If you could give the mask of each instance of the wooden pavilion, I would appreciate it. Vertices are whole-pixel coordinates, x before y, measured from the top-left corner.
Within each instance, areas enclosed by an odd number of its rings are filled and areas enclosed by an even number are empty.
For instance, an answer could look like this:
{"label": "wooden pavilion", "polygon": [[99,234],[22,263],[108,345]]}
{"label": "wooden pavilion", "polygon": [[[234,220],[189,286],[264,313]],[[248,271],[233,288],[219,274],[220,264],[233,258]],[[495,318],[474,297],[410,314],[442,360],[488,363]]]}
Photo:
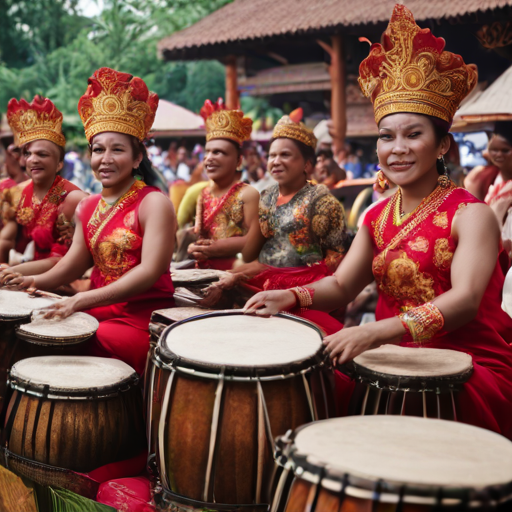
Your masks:
{"label": "wooden pavilion", "polygon": [[[229,108],[237,108],[240,93],[259,95],[285,95],[288,102],[297,104],[306,97],[314,106],[330,110],[336,133],[334,143],[338,148],[344,142],[348,127],[362,134],[372,130],[369,102],[358,92],[356,80],[359,63],[368,53],[368,44],[358,39],[364,37],[371,41],[379,41],[391,14],[396,0],[235,0],[192,26],[161,40],[158,47],[160,55],[167,60],[218,59],[226,65],[226,103]],[[432,28],[437,36],[445,37],[449,50],[461,54],[467,62],[475,62],[479,67],[481,80],[492,82],[510,65],[509,60],[489,48],[511,49],[512,23],[512,0],[403,0],[404,4],[410,8],[421,26]],[[499,41],[495,41],[496,23],[502,23]],[[487,48],[479,42],[478,35],[483,33],[487,41]]]}

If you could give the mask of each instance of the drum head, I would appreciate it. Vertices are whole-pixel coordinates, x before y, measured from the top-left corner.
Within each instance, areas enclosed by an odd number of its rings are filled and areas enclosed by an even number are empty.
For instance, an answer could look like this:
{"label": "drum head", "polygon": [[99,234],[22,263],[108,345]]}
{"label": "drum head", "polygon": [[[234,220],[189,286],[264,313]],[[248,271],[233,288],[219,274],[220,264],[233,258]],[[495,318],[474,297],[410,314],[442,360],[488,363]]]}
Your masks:
{"label": "drum head", "polygon": [[228,275],[228,272],[214,269],[189,269],[177,270],[173,269],[171,272],[171,276],[175,286],[180,285],[202,284],[216,281],[225,275]]}
{"label": "drum head", "polygon": [[393,345],[384,345],[376,349],[369,350],[361,354],[342,368],[344,372],[362,382],[369,383],[378,383],[378,387],[391,388],[398,390],[422,391],[439,388],[443,392],[467,381],[471,375],[473,369],[471,356],[465,353],[446,349],[404,347]]}
{"label": "drum head", "polygon": [[64,319],[57,318],[52,319],[36,318],[31,323],[22,325],[18,327],[17,332],[18,337],[24,340],[38,344],[47,345],[51,345],[74,344],[84,342],[92,337],[99,327],[99,323],[97,319],[85,313],[77,312]]}
{"label": "drum head", "polygon": [[119,390],[131,382],[137,382],[137,375],[131,367],[122,361],[115,359],[87,356],[44,356],[24,359],[14,364],[10,371],[10,380],[11,387],[36,394],[40,394],[41,390],[45,389],[45,393],[66,397],[79,396],[83,397],[108,395],[114,390]]}
{"label": "drum head", "polygon": [[321,360],[322,338],[319,330],[312,324],[290,315],[282,315],[264,318],[232,311],[215,313],[177,323],[167,328],[162,335],[160,345],[161,353],[168,359],[176,361],[177,365],[206,368],[225,367],[227,373],[233,372],[252,375],[254,370],[267,369],[269,373],[289,372],[311,366],[312,362]]}
{"label": "drum head", "polygon": [[0,290],[0,319],[12,320],[25,318],[30,316],[32,311],[47,307],[56,302],[56,298],[38,297],[32,296],[25,292],[20,291]]}
{"label": "drum head", "polygon": [[189,307],[177,307],[159,310],[154,311],[151,316],[151,322],[160,322],[168,325],[197,316],[215,312],[215,310],[191,306]]}
{"label": "drum head", "polygon": [[465,424],[441,420],[401,416],[355,416],[321,421],[300,428],[295,437],[292,457],[297,467],[303,462],[317,468],[324,467],[328,478],[340,479],[347,473],[352,483],[359,478],[367,482],[372,490],[378,481],[383,481],[385,487],[390,484],[415,488],[424,486],[447,489],[463,489],[474,490],[492,486],[508,486],[512,481],[512,443],[504,437],[492,432]]}

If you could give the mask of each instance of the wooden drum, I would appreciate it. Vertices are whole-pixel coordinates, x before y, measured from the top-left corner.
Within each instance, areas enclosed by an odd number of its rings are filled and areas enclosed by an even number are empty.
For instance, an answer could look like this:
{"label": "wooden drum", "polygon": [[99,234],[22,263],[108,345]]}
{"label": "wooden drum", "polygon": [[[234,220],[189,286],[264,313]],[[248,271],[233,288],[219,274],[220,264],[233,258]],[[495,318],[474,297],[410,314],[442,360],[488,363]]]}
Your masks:
{"label": "wooden drum", "polygon": [[8,406],[4,436],[10,453],[37,462],[81,472],[87,472],[106,464],[127,459],[139,454],[145,447],[145,436],[142,411],[142,399],[137,375],[131,367],[119,360],[84,356],[46,356],[21,360],[10,369],[10,386],[14,391]]}
{"label": "wooden drum", "polygon": [[321,333],[313,324],[287,314],[266,318],[245,315],[238,311],[212,313],[180,322],[166,328],[153,355],[149,389],[150,447],[156,445],[157,461],[162,485],[176,502],[190,506],[218,508],[224,504],[252,505],[269,503],[270,499],[270,485],[274,468],[273,454],[275,437],[312,420],[327,417],[333,409],[332,388],[324,371]]}
{"label": "wooden drum", "polygon": [[278,440],[277,458],[283,468],[270,512],[381,512],[488,511],[506,507],[512,497],[512,443],[498,434],[465,424],[442,420],[394,416],[360,416],[332,419],[307,425]]}
{"label": "wooden drum", "polygon": [[451,350],[425,348],[403,347],[392,345],[385,345],[376,349],[367,351],[358,356],[351,362],[339,368],[360,383],[356,388],[352,398],[349,410],[350,414],[395,414],[430,417],[457,421],[456,393],[471,376],[473,369],[471,356],[465,353]]}
{"label": "wooden drum", "polygon": [[3,409],[3,405],[6,400],[7,392],[7,377],[9,368],[20,358],[19,349],[16,337],[16,328],[23,324],[30,322],[32,312],[41,308],[47,307],[54,303],[56,299],[49,296],[33,296],[21,291],[12,291],[0,289],[0,413]]}

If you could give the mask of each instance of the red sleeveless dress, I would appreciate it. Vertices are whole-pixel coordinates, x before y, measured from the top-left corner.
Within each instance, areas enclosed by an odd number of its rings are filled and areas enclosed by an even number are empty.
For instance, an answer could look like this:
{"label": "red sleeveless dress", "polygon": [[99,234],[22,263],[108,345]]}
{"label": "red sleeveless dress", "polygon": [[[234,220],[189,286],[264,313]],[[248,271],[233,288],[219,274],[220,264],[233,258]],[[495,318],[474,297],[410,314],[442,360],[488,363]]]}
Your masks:
{"label": "red sleeveless dress", "polygon": [[[113,206],[109,207],[99,194],[88,197],[81,201],[76,213],[82,223],[85,241],[94,261],[94,266],[91,278],[91,288],[96,289],[110,284],[141,263],[142,240],[143,234],[138,217],[139,204],[151,192],[160,192],[157,188],[148,186],[140,181],[135,181],[129,191]],[[151,315],[154,310],[168,308],[174,306],[173,295],[174,290],[169,270],[167,271],[146,291],[133,296],[123,302],[91,309],[86,312],[96,317],[100,322],[100,326],[95,336],[90,342],[91,355],[121,359],[134,368],[139,374],[143,374],[149,345],[149,324]]]}
{"label": "red sleeveless dress", "polygon": [[[399,219],[399,193],[377,204],[366,214],[364,224],[369,230],[374,249],[373,272],[378,286],[379,296],[376,312],[377,320],[388,318],[432,300],[452,288],[450,275],[452,258],[457,246],[456,240],[451,236],[452,222],[457,211],[471,203],[481,202],[464,189],[453,187],[444,190],[439,187],[414,211],[402,223]],[[504,277],[501,265],[497,262],[475,319],[456,330],[437,334],[425,347],[456,350],[470,354],[473,359],[474,373],[461,392],[456,396],[459,419],[464,422],[492,430],[512,439],[512,348],[509,344],[512,340],[512,320],[501,308],[501,299]],[[417,346],[413,344],[401,343],[405,346]]]}
{"label": "red sleeveless dress", "polygon": [[62,210],[62,206],[67,196],[71,191],[80,190],[77,186],[58,175],[49,191],[41,202],[37,202],[33,194],[33,185],[32,181],[23,189],[16,213],[16,222],[20,225],[21,229],[17,239],[16,250],[23,253],[28,243],[33,240],[35,247],[34,261],[52,257],[61,257],[66,255],[72,240],[63,240],[57,228],[58,217]]}

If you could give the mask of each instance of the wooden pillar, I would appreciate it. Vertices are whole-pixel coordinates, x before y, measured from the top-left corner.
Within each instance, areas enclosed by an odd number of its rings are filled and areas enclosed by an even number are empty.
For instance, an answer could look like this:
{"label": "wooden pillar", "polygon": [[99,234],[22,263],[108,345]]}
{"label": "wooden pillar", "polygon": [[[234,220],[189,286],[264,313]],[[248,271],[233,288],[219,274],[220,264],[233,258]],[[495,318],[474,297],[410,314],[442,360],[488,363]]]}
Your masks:
{"label": "wooden pillar", "polygon": [[345,141],[347,126],[346,104],[345,61],[344,56],[343,39],[341,35],[334,35],[332,38],[332,47],[330,73],[331,81],[331,116],[333,124],[333,148],[336,154],[343,149]]}
{"label": "wooden pillar", "polygon": [[320,40],[317,40],[318,44],[330,55],[331,62],[329,69],[331,84],[331,118],[332,122],[330,132],[333,139],[333,151],[335,155],[342,150],[344,146],[347,128],[346,101],[346,78],[343,39],[342,35],[337,34],[331,37],[332,46]]}
{"label": "wooden pillar", "polygon": [[237,76],[237,71],[236,56],[231,55],[226,58],[225,64],[226,70],[226,85],[225,102],[227,109],[231,110],[239,108],[239,102]]}

